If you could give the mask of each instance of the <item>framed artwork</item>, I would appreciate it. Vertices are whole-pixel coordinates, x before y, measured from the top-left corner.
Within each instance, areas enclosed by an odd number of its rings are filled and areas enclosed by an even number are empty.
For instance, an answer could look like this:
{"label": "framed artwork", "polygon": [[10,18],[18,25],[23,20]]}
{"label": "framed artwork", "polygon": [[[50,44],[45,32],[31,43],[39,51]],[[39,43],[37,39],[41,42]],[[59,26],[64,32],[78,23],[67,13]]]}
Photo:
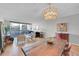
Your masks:
{"label": "framed artwork", "polygon": [[57,31],[60,32],[67,32],[67,23],[58,23],[57,26]]}

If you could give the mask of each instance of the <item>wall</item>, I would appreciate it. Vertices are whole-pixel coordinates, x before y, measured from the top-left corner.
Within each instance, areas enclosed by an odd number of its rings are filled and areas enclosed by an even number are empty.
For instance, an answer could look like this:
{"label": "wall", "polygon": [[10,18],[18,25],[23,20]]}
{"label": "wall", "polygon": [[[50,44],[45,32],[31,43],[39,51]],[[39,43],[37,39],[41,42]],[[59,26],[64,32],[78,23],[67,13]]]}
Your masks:
{"label": "wall", "polygon": [[3,41],[4,37],[4,20],[1,16],[0,18],[1,26],[0,24],[1,28],[0,26],[1,33],[1,37],[0,40],[1,38],[0,43],[2,44],[0,44],[3,48],[3,43],[4,39]]}
{"label": "wall", "polygon": [[[50,22],[50,24],[49,25],[47,24],[48,27],[47,29],[47,32],[50,33],[48,34],[50,36],[51,35],[51,36],[55,36],[55,33],[56,33],[56,25],[57,23],[65,22],[65,23],[68,23],[68,33],[70,34],[70,37],[69,37],[70,38],[70,41],[71,43],[79,44],[79,15],[72,15],[72,16],[68,16],[69,17],[61,18],[61,19],[58,19],[52,22]],[[50,34],[50,35],[49,34]]]}
{"label": "wall", "polygon": [[[79,32],[79,14],[75,15],[65,17],[55,20],[49,20],[47,21],[41,18],[40,17],[35,20],[36,19],[27,19],[25,20],[21,19],[23,20],[16,19],[18,20],[12,19],[12,21],[24,22],[27,23],[31,23],[39,26],[41,32],[42,31],[46,33],[46,37],[54,37],[56,32],[56,24],[59,23],[63,22],[68,23],[68,32],[70,35],[70,42],[74,43],[79,44],[79,38],[78,40],[79,36],[78,38]],[[7,19],[10,20],[11,22],[11,19]]]}

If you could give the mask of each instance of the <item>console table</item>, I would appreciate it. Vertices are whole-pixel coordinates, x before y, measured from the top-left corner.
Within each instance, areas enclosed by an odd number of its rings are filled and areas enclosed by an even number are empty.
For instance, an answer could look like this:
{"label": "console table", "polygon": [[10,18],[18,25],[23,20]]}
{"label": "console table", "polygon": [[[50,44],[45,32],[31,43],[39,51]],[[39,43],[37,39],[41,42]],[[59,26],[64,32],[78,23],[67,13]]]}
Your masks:
{"label": "console table", "polygon": [[65,41],[69,42],[69,34],[67,33],[56,33],[56,39],[61,40],[67,40]]}

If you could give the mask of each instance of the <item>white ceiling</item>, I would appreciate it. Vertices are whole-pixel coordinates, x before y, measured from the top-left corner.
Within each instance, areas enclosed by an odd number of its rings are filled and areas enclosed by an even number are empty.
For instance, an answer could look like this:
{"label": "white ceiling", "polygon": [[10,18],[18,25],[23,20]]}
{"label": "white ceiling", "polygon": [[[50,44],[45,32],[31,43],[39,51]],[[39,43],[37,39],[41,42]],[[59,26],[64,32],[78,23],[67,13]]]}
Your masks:
{"label": "white ceiling", "polygon": [[[36,3],[38,4],[32,3],[24,3],[26,4],[22,3],[12,3],[8,4],[7,2],[7,4],[3,3],[5,4],[1,3],[0,6],[0,17],[2,17],[6,19],[30,19],[37,20],[38,18],[43,19],[42,14],[43,9],[46,8],[47,8],[48,4],[44,3],[40,4],[42,3]],[[58,18],[60,18],[74,15],[79,14],[79,4],[75,3],[69,3],[71,4],[65,3],[55,3],[51,5],[57,6],[55,7],[58,8],[59,14]]]}

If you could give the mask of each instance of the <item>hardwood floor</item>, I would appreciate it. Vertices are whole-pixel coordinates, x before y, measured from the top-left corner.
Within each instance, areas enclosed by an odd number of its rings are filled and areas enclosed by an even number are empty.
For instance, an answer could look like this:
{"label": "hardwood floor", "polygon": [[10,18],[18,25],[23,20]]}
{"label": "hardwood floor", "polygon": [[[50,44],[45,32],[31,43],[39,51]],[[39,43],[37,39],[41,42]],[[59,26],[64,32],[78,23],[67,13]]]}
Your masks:
{"label": "hardwood floor", "polygon": [[[7,46],[4,51],[4,54],[3,52],[1,56],[24,56],[24,55],[21,49],[21,45],[19,46],[18,46],[14,44]],[[70,52],[70,56],[79,56],[79,46],[72,44]]]}
{"label": "hardwood floor", "polygon": [[2,56],[24,56],[24,55],[20,48],[16,46],[10,45],[6,47],[4,51],[4,53],[2,53]]}
{"label": "hardwood floor", "polygon": [[79,46],[74,44],[72,44],[70,52],[70,56],[79,56]]}
{"label": "hardwood floor", "polygon": [[14,44],[9,45],[3,49],[5,50],[4,51],[1,56],[24,56],[24,54],[21,50],[20,47],[22,46],[17,46],[17,42],[16,37],[13,43]]}

